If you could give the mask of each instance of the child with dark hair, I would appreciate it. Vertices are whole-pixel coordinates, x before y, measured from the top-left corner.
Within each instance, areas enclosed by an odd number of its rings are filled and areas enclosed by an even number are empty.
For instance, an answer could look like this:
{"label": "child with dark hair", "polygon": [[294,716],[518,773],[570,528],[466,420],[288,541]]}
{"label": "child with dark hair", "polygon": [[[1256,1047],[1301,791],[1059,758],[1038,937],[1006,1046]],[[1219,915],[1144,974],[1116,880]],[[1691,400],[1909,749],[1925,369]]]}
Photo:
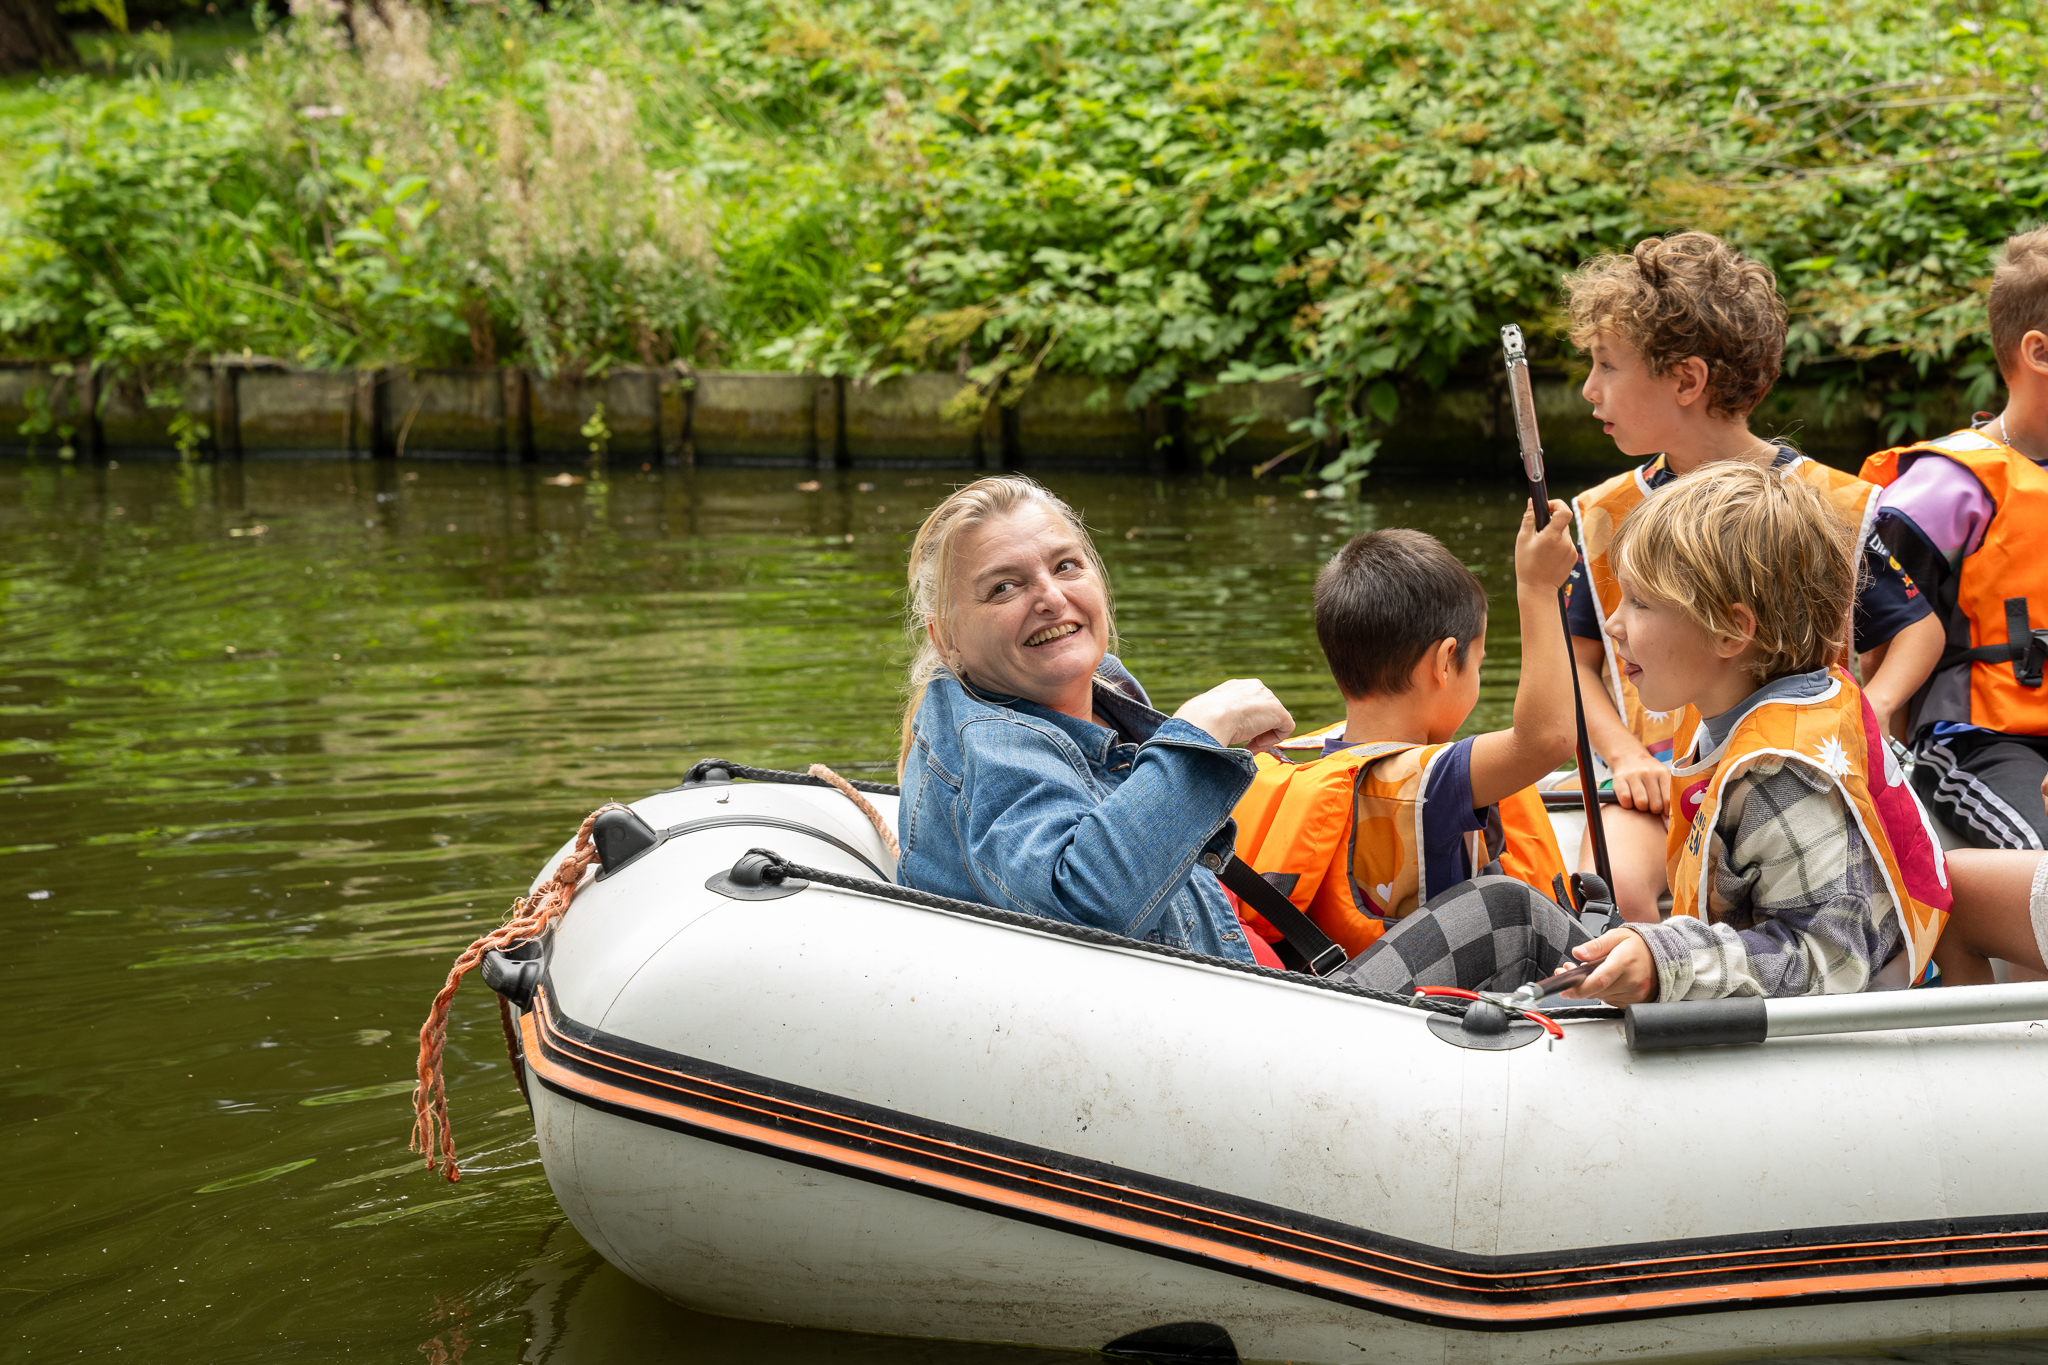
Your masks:
{"label": "child with dark hair", "polygon": [[[1621,804],[1606,819],[1619,907],[1629,921],[1654,922],[1665,883],[1666,791],[1674,754],[1685,752],[1700,718],[1689,708],[1662,711],[1644,705],[1620,665],[1605,627],[1620,605],[1620,587],[1608,553],[1616,529],[1635,507],[1677,478],[1716,462],[1745,462],[1806,484],[1821,494],[1862,556],[1847,644],[1863,656],[1864,690],[1882,729],[1932,669],[1941,650],[1940,628],[1913,582],[1873,533],[1878,491],[1871,485],[1808,459],[1787,443],[1754,435],[1748,419],[1778,377],[1788,318],[1771,270],[1707,233],[1688,232],[1639,242],[1630,254],[1596,258],[1566,281],[1571,336],[1593,361],[1582,393],[1622,453],[1645,462],[1587,491],[1574,501],[1585,559],[1571,589],[1570,615],[1591,743]],[[1581,852],[1581,867],[1591,867],[1589,847]]]}
{"label": "child with dark hair", "polygon": [[[1436,895],[1481,874],[1503,873],[1544,889],[1565,867],[1533,784],[1570,755],[1574,743],[1568,655],[1556,619],[1556,595],[1575,562],[1564,505],[1553,502],[1551,523],[1539,534],[1526,513],[1515,550],[1522,661],[1512,729],[1453,739],[1476,703],[1486,646],[1487,599],[1481,582],[1439,540],[1415,530],[1385,529],[1351,539],[1327,564],[1314,587],[1317,636],[1346,705],[1345,722],[1284,745],[1316,756],[1296,764],[1260,754],[1253,785],[1236,807],[1237,852],[1354,957]],[[1277,937],[1248,913],[1253,929]]]}
{"label": "child with dark hair", "polygon": [[1914,783],[1927,801],[1964,840],[1979,847],[2035,850],[2048,847],[2048,820],[2036,795],[2048,777],[2048,686],[2042,678],[2048,655],[2048,552],[2041,529],[2048,523],[2048,227],[2010,238],[1993,277],[1987,305],[1991,342],[2009,400],[2001,412],[1939,439],[1872,455],[1862,477],[1885,487],[1878,509],[1879,533],[1927,591],[1946,637],[1938,669],[1912,701],[1908,720],[1916,758]]}

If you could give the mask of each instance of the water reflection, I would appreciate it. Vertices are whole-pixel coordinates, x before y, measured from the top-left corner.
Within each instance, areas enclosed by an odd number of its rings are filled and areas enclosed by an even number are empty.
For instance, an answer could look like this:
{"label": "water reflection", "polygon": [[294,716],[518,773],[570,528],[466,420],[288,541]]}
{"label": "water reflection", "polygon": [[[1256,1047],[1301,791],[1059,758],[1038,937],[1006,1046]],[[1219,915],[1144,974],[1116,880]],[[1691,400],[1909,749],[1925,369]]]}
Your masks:
{"label": "water reflection", "polygon": [[[501,912],[573,822],[601,801],[666,787],[699,756],[883,774],[893,762],[902,645],[898,588],[909,535],[951,476],[828,473],[807,493],[800,472],[616,472],[600,483],[558,484],[545,469],[323,461],[85,467],[12,460],[0,463],[0,895],[14,931],[5,965],[17,1029],[0,1077],[13,1197],[0,1206],[0,1305],[12,1354],[207,1362],[311,1355],[442,1361],[789,1360],[1018,1362],[1044,1354],[892,1342],[728,1324],[669,1307],[602,1264],[565,1224],[547,1189],[487,994],[475,986],[458,1001],[448,1046],[451,1096],[468,1175],[453,1188],[423,1175],[404,1149],[414,1032],[451,955]],[[1374,523],[1438,530],[1502,597],[1477,725],[1506,722],[1514,657],[1509,552],[1520,496],[1501,488],[1375,486],[1366,504],[1313,503],[1271,485],[1057,477],[1100,533],[1133,670],[1169,705],[1227,676],[1264,676],[1306,723],[1341,713],[1309,628],[1308,584],[1335,543]]]}

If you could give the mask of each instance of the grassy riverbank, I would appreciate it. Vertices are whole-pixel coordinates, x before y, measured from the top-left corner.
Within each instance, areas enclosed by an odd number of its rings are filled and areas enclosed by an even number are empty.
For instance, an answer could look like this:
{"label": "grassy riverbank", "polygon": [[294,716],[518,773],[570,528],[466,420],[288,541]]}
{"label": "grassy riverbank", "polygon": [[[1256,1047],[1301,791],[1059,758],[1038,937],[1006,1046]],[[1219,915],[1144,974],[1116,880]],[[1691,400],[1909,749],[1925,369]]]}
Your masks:
{"label": "grassy riverbank", "polygon": [[0,251],[0,350],[22,357],[100,355],[134,371],[245,349],[307,365],[525,363],[552,373],[665,361],[855,371],[964,366],[981,382],[979,402],[1013,395],[1040,367],[1139,378],[1132,401],[1179,393],[1202,376],[1304,373],[1324,386],[1324,414],[1362,454],[1407,393],[1485,358],[1501,320],[1554,328],[1557,275],[1591,253],[1681,225],[1725,232],[1776,265],[1795,309],[1792,366],[1820,369],[1845,400],[1889,404],[1903,428],[1940,385],[1989,392],[1980,295],[1995,242],[2048,210],[2048,154],[2041,142],[2048,26],[2026,0],[1929,7],[1902,0],[1738,0],[1713,8],[1650,0],[1334,4],[1316,0],[1052,0],[871,0],[684,8],[580,2],[540,16],[511,1],[433,16],[387,3],[391,26],[299,20],[265,35],[219,71],[47,80],[0,107],[21,177],[0,182],[11,238]]}

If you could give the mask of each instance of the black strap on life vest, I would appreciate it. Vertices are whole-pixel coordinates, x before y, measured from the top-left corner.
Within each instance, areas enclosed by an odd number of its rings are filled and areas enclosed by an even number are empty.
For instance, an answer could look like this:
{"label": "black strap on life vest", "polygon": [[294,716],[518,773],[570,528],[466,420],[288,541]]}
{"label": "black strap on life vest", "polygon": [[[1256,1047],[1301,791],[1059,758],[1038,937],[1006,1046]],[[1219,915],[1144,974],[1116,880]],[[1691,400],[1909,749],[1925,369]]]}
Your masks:
{"label": "black strap on life vest", "polygon": [[1347,953],[1255,869],[1233,855],[1218,874],[1221,883],[1283,935],[1283,941],[1274,948],[1289,970],[1324,977],[1347,961]]}
{"label": "black strap on life vest", "polygon": [[1942,661],[1943,667],[1962,662],[1995,664],[2010,662],[2017,682],[2023,687],[2036,688],[2042,686],[2044,665],[2048,663],[2048,629],[2034,629],[2030,627],[2027,597],[2006,598],[2005,605],[2008,642],[1981,646],[1953,652]]}

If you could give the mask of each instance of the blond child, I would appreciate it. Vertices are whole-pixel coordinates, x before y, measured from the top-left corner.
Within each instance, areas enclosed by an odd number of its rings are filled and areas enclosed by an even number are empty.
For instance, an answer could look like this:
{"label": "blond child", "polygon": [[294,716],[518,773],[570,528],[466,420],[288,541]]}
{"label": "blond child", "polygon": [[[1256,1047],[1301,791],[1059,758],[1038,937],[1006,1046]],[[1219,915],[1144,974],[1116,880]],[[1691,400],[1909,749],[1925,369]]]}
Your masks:
{"label": "blond child", "polygon": [[1837,661],[1854,581],[1847,535],[1817,490],[1745,464],[1720,464],[1691,474],[1646,501],[1618,528],[1611,553],[1622,596],[1607,626],[1620,667],[1645,705],[1668,711],[1689,705],[1702,719],[1673,771],[1668,794],[1675,816],[1667,851],[1674,914],[1662,924],[1629,924],[1573,951],[1599,968],[1575,993],[1619,1004],[1746,995],[1787,996],[1904,987],[1925,979],[1929,962],[1952,962],[1960,975],[1994,954],[2037,968],[2044,949],[2012,884],[2018,872],[2037,887],[2039,866],[1972,868],[1977,897],[1941,949],[1952,893],[1939,844],[1866,699]]}
{"label": "blond child", "polygon": [[[1570,618],[1592,746],[1604,764],[1619,803],[1606,820],[1619,909],[1631,921],[1654,922],[1665,886],[1664,853],[1669,817],[1664,797],[1674,753],[1684,752],[1699,718],[1684,706],[1668,709],[1644,704],[1617,662],[1605,628],[1620,604],[1609,548],[1617,525],[1652,493],[1696,469],[1719,463],[1753,464],[1818,490],[1862,556],[1866,571],[1854,592],[1853,645],[1883,662],[1866,673],[1866,694],[1882,726],[1926,676],[1940,654],[1940,628],[1917,589],[1871,532],[1877,489],[1750,431],[1749,417],[1778,378],[1787,317],[1771,271],[1706,233],[1641,241],[1629,255],[1597,258],[1567,280],[1571,334],[1592,360],[1582,393],[1621,452],[1644,462],[1576,498],[1584,562],[1570,589]],[[1590,846],[1581,852],[1581,866],[1590,869]]]}

